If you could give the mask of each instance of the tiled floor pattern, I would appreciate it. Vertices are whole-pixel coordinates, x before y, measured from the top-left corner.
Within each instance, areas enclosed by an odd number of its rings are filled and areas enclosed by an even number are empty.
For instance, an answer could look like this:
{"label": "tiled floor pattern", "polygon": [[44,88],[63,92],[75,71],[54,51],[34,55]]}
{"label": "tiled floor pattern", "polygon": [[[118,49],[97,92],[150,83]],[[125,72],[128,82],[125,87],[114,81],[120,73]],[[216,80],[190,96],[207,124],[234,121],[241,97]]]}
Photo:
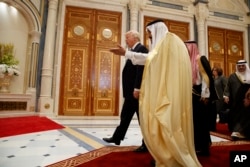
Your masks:
{"label": "tiled floor pattern", "polygon": [[[100,148],[106,145],[110,145],[102,140],[103,137],[111,137],[113,133],[115,128],[119,123],[119,117],[101,118],[64,118],[60,118],[51,118],[56,122],[61,124],[65,126],[65,128],[61,130],[54,130],[7,137],[0,138],[0,167],[14,167],[18,166],[27,167],[42,167],[74,156],[88,152],[95,149]],[[131,123],[125,138],[122,142],[120,146],[137,146],[141,145],[142,136],[140,130],[136,117]],[[212,141],[220,141],[225,139],[223,139],[212,136]]]}

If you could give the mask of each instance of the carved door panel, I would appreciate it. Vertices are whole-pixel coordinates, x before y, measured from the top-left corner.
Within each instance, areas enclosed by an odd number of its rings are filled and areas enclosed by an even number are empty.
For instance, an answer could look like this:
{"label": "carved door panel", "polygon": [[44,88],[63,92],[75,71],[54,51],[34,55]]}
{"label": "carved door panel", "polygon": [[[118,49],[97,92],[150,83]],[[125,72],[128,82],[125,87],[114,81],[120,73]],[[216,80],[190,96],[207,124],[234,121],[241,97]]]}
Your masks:
{"label": "carved door panel", "polygon": [[239,60],[244,59],[243,48],[243,32],[235,31],[226,30],[225,35],[226,33],[226,50],[227,48],[226,57],[226,63],[227,61],[226,68],[226,74],[228,75],[234,72],[235,72],[235,70],[236,62]]}
{"label": "carved door panel", "polygon": [[118,115],[119,111],[118,110],[118,98],[120,67],[120,57],[112,54],[109,51],[109,49],[117,45],[117,43],[120,43],[121,34],[120,29],[121,18],[121,14],[107,12],[98,10],[96,13],[96,33],[94,46],[93,51],[94,49],[94,57],[92,67],[93,67],[92,72],[92,76],[94,85],[92,85],[93,95],[93,109],[91,115]]}
{"label": "carved door panel", "polygon": [[[168,20],[162,19],[167,26],[169,31],[174,33],[180,37],[183,41],[185,41],[189,40],[189,23],[184,22],[180,22],[171,20]],[[146,16],[144,18],[145,22],[144,23],[144,27],[146,27],[146,25],[152,21],[156,20],[157,18]],[[149,46],[147,34],[145,29],[144,36],[144,42],[146,46]]]}
{"label": "carved door panel", "polygon": [[211,27],[208,27],[208,36],[209,60],[212,68],[213,67],[221,67],[223,70],[225,75],[227,76],[234,72],[235,72],[235,66],[237,61],[241,59],[244,59],[243,48],[243,32],[229,30]]}
{"label": "carved door panel", "polygon": [[119,73],[120,61],[119,56],[115,56],[107,50],[120,42],[120,37],[121,13],[102,11],[92,9],[72,7],[66,7],[63,51],[61,77],[59,111],[59,115],[118,115],[119,89]]}
{"label": "carved door panel", "polygon": [[225,37],[224,30],[220,29],[214,29],[209,27],[208,30],[208,37],[209,55],[209,59],[211,67],[221,67],[223,70],[225,75],[225,70],[226,69],[225,64],[226,64],[225,59]]}

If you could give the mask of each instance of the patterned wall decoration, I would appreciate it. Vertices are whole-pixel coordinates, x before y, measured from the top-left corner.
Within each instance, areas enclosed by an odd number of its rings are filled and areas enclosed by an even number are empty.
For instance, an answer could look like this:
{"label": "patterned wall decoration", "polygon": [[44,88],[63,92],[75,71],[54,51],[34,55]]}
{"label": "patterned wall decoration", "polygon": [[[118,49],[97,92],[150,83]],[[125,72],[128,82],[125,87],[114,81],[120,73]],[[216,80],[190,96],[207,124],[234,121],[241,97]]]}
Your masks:
{"label": "patterned wall decoration", "polygon": [[84,58],[84,55],[83,50],[79,50],[79,49],[76,50],[72,49],[70,54],[71,58],[71,64],[69,74],[70,79],[69,82],[69,89],[78,89],[82,90],[82,78],[81,80],[83,73],[82,69],[84,62],[83,63]]}

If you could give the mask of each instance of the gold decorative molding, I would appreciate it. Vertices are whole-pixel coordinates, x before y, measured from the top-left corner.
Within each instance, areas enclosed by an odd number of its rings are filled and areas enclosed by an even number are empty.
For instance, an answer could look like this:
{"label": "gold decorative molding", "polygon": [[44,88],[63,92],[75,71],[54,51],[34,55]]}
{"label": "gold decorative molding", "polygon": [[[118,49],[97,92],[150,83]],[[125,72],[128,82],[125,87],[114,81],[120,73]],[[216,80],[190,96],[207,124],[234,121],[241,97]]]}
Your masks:
{"label": "gold decorative molding", "polygon": [[76,25],[73,29],[74,34],[78,36],[82,36],[85,32],[85,28],[84,27],[80,25]]}
{"label": "gold decorative molding", "polygon": [[50,108],[50,104],[46,103],[44,106],[45,109],[49,109]]}

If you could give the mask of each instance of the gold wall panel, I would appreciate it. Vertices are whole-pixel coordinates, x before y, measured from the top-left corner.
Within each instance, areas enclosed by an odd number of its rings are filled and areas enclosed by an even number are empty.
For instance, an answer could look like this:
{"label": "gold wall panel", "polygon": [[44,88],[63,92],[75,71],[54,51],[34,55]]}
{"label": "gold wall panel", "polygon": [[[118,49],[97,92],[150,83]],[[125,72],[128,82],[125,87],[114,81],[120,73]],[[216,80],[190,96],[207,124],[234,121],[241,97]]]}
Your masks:
{"label": "gold wall panel", "polygon": [[224,62],[220,60],[218,60],[214,59],[216,60],[212,59],[210,60],[209,60],[211,67],[219,67],[223,69],[226,68],[224,66]]}
{"label": "gold wall panel", "polygon": [[242,32],[234,31],[227,31],[226,34],[227,39],[228,43],[228,50],[227,48],[228,54],[229,56],[233,58],[231,59],[241,59],[243,55],[243,34]]}
{"label": "gold wall panel", "polygon": [[106,111],[110,111],[113,115],[114,114],[114,110],[112,111],[109,110],[111,109],[113,105],[112,102],[113,100],[110,98],[98,98],[96,103],[97,105],[96,104],[97,109],[96,109],[94,114],[97,115],[110,115],[110,113]]}
{"label": "gold wall panel", "polygon": [[[174,33],[178,36],[184,41],[188,41],[189,39],[189,23],[176,21],[172,20],[170,20],[162,19],[167,26],[169,31],[170,32]],[[153,21],[159,18],[157,18],[146,16],[144,18],[145,21],[144,22],[145,31],[144,32],[144,42],[147,48],[149,46],[147,34],[146,29],[146,25],[152,21]]]}
{"label": "gold wall panel", "polygon": [[231,61],[229,60],[228,64],[228,68],[229,74],[231,74],[235,72],[236,70],[236,62],[235,61]]}
{"label": "gold wall panel", "polygon": [[80,91],[84,90],[83,89],[83,78],[82,78],[84,70],[84,64],[85,56],[84,58],[85,53],[83,49],[80,49],[70,48],[69,61],[68,66],[69,64],[69,70],[67,71],[68,73],[69,78],[68,82],[68,89],[72,90],[73,89],[77,89]]}
{"label": "gold wall panel", "polygon": [[234,31],[230,30],[217,28],[213,27],[208,27],[208,41],[209,55],[208,55],[211,66],[212,67],[220,66],[223,70],[224,71],[224,75],[229,76],[233,71],[234,73],[235,69],[236,62],[244,57],[243,52],[243,32]]}
{"label": "gold wall panel", "polygon": [[81,98],[68,98],[67,101],[67,109],[73,111],[71,110],[76,111],[83,110],[83,103]]}
{"label": "gold wall panel", "polygon": [[104,89],[110,91],[112,91],[112,75],[113,69],[112,71],[113,65],[114,63],[113,58],[108,51],[100,51],[99,54],[99,60],[98,73],[97,73],[99,81],[98,82],[98,90],[100,91]]}

